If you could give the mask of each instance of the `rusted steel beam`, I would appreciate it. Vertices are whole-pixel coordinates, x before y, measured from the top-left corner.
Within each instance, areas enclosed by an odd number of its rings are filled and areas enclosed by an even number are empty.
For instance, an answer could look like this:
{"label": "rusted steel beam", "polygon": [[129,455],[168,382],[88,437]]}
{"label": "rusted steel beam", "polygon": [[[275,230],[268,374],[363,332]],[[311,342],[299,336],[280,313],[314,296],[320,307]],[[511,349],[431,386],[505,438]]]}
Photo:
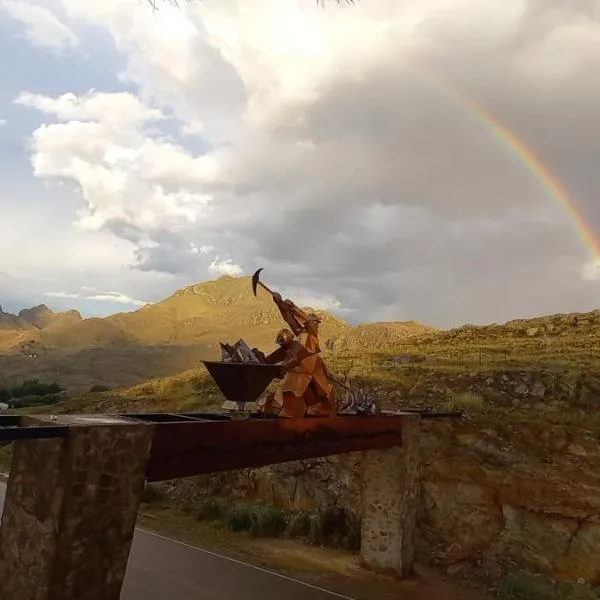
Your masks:
{"label": "rusted steel beam", "polygon": [[403,428],[408,416],[399,414],[392,416],[346,417],[287,419],[252,419],[227,421],[159,423],[156,427],[147,475],[148,481],[159,481],[210,473],[345,453],[401,445]]}

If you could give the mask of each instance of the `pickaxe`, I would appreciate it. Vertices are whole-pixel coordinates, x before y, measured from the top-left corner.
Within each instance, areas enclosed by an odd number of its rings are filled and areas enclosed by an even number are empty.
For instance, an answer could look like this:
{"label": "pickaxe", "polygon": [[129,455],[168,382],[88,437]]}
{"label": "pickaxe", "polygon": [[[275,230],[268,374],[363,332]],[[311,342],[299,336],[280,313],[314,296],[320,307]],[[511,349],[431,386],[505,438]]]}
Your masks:
{"label": "pickaxe", "polygon": [[[273,296],[274,292],[260,280],[260,274],[263,268],[259,268],[252,276],[252,289],[255,296],[257,295],[257,290],[258,284],[266,291]],[[344,383],[333,377],[328,373],[326,373],[327,378],[333,383],[338,385],[344,389],[352,394],[356,392],[352,388]]]}
{"label": "pickaxe", "polygon": [[266,291],[273,296],[274,292],[267,287],[259,278],[260,277],[260,273],[264,268],[260,268],[252,275],[252,289],[255,296],[257,295],[257,286],[259,285]]}

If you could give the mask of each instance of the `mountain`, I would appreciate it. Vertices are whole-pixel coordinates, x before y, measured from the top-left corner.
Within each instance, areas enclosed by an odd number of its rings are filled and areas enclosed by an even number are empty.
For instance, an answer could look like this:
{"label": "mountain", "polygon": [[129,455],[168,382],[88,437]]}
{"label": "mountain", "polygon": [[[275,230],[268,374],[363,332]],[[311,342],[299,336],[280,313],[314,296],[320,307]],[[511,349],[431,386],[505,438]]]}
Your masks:
{"label": "mountain", "polygon": [[74,310],[58,313],[52,311],[45,305],[40,305],[29,309],[25,309],[20,312],[18,316],[19,321],[27,325],[30,325],[37,329],[41,329],[63,325],[72,325],[82,321],[82,316],[78,311]]}
{"label": "mountain", "polygon": [[81,314],[74,310],[56,313],[51,310],[44,304],[32,308],[23,310],[17,315],[4,312],[0,305],[0,330],[6,331],[19,332],[46,328],[62,324],[73,324],[82,320]]}
{"label": "mountain", "polygon": [[[36,377],[41,380],[57,381],[74,388],[88,388],[94,384],[117,386],[138,384],[151,377],[162,377],[197,367],[200,360],[220,358],[219,341],[234,342],[242,336],[250,345],[268,351],[274,348],[275,334],[285,324],[270,295],[260,288],[257,297],[253,296],[250,277],[235,278],[226,276],[214,281],[209,281],[179,290],[161,302],[145,306],[134,312],[116,314],[109,317],[84,319],[76,312],[54,313],[45,307],[38,307],[20,312],[19,316],[3,314],[0,336],[0,383],[15,383],[26,377]],[[323,311],[314,310],[322,317],[321,336],[324,344],[331,343],[350,328],[345,322]]]}
{"label": "mountain", "polygon": [[[0,311],[0,386],[16,383],[28,378],[60,383],[73,389],[89,389],[90,385],[128,386],[142,383],[150,378],[165,377],[198,367],[200,360],[220,358],[219,341],[233,342],[242,337],[251,345],[269,351],[274,348],[274,336],[284,323],[270,295],[260,288],[256,298],[252,292],[250,277],[225,277],[197,284],[177,291],[165,300],[129,313],[120,313],[104,318],[83,319],[76,310],[57,314],[44,305],[21,311],[17,316]],[[437,356],[437,361],[461,360],[473,360],[483,364],[488,353],[499,354],[505,362],[519,347],[535,358],[541,351],[565,354],[564,345],[569,345],[569,357],[588,360],[591,347],[600,334],[600,310],[582,314],[560,315],[515,320],[501,325],[474,326],[468,325],[443,332],[419,322],[379,322],[351,327],[342,320],[323,311],[315,311],[322,317],[321,338],[324,350],[335,363],[335,356],[363,356],[371,352],[394,355]],[[582,347],[575,353],[572,343]]]}
{"label": "mountain", "polygon": [[9,331],[22,330],[24,327],[24,323],[22,323],[18,317],[12,314],[4,312],[1,305],[0,308],[0,331]]}
{"label": "mountain", "polygon": [[[234,341],[241,336],[252,345],[273,346],[276,333],[284,324],[277,308],[268,294],[260,289],[257,298],[252,294],[250,277],[235,278],[226,276],[214,281],[209,281],[179,290],[164,300],[152,305],[147,305],[134,312],[116,314],[106,318],[81,319],[80,315],[74,311],[67,313],[53,313],[44,306],[22,311],[18,317],[7,315],[5,329],[12,329],[15,333],[27,331],[27,342],[40,344],[47,350],[92,348],[100,346],[129,345],[145,346],[168,345],[200,345],[213,355],[218,347],[218,341]],[[321,328],[323,340],[336,337],[349,328],[345,322],[322,311],[315,311],[324,319]],[[13,338],[16,346],[23,339],[21,335]]]}

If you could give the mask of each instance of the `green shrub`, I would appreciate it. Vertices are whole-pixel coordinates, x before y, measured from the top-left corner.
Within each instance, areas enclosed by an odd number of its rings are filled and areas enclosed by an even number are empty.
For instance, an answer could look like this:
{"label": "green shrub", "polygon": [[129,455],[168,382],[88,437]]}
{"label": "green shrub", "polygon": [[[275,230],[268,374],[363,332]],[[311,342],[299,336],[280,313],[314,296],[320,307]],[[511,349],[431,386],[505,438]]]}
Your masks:
{"label": "green shrub", "polygon": [[346,548],[353,550],[360,548],[360,520],[355,516],[344,509],[333,505],[327,505],[318,509],[317,512],[310,515],[309,539],[313,544]]}
{"label": "green shrub", "polygon": [[226,517],[228,527],[234,532],[245,531],[256,537],[274,537],[279,536],[284,533],[287,527],[287,520],[284,512],[276,508],[259,505],[251,505],[241,504],[231,508]]}
{"label": "green shrub", "polygon": [[204,521],[215,521],[221,519],[227,519],[230,510],[230,506],[226,499],[216,497],[211,497],[203,500],[196,506],[194,507],[193,512],[194,516],[199,520]]}
{"label": "green shrub", "polygon": [[15,387],[10,390],[10,396],[13,398],[22,398],[28,396],[43,396],[59,394],[63,389],[59,384],[55,383],[47,384],[41,383],[37,380],[29,380]]}
{"label": "green shrub", "polygon": [[97,384],[90,387],[90,393],[102,393],[110,391],[110,387],[105,385]]}
{"label": "green shrub", "polygon": [[10,470],[12,459],[13,443],[0,447],[0,471],[5,472],[9,472]]}
{"label": "green shrub", "polygon": [[557,600],[599,600],[599,596],[593,589],[586,585],[574,584],[563,584],[558,587],[556,596]]}
{"label": "green shrub", "polygon": [[229,511],[226,519],[228,527],[234,532],[245,531],[250,531],[252,520],[252,514],[249,506],[245,505],[239,505],[234,507]]}
{"label": "green shrub", "polygon": [[144,489],[142,496],[142,502],[147,504],[151,504],[160,502],[165,499],[165,493],[160,487],[155,484],[147,483]]}
{"label": "green shrub", "polygon": [[285,532],[287,537],[309,537],[311,530],[311,521],[310,514],[302,511],[292,514],[291,516]]}
{"label": "green shrub", "polygon": [[279,536],[284,533],[287,527],[287,520],[283,511],[273,507],[259,506],[255,506],[251,512],[251,518],[250,533],[258,537],[274,537]]}
{"label": "green shrub", "polygon": [[507,574],[502,580],[499,587],[499,596],[501,600],[557,600],[552,586],[545,580],[539,576],[521,571]]}

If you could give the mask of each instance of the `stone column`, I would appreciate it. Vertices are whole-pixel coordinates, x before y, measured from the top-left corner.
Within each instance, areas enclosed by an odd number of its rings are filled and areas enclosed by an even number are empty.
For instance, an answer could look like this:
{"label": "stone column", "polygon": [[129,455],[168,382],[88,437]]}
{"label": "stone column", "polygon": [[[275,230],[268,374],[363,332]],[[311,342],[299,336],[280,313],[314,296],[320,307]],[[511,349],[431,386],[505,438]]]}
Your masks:
{"label": "stone column", "polygon": [[420,417],[416,415],[407,415],[403,433],[402,446],[379,450],[371,450],[363,452],[361,461],[362,493],[362,525],[361,558],[364,565],[372,570],[391,573],[404,578],[412,573],[414,561],[414,541],[418,495],[418,474],[419,460],[417,442],[418,429]]}
{"label": "stone column", "polygon": [[0,599],[5,600],[118,600],[125,573],[138,510],[142,495],[153,432],[153,426],[123,419],[89,416],[36,417],[37,424],[70,425],[68,438],[16,442],[0,531]]}

